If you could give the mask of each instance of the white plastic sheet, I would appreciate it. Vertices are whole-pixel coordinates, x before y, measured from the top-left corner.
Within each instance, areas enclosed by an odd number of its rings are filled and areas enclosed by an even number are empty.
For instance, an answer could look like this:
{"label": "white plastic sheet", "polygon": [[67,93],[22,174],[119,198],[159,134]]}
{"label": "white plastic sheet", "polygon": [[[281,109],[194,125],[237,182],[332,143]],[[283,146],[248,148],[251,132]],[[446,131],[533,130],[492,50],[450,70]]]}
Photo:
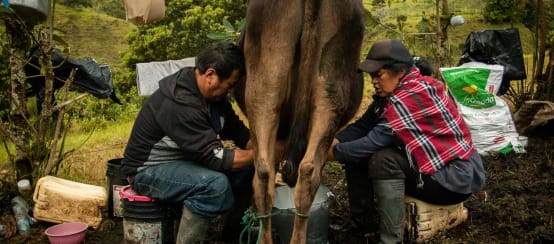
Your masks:
{"label": "white plastic sheet", "polygon": [[195,66],[195,58],[193,57],[177,60],[172,60],[156,62],[142,63],[136,63],[137,75],[137,84],[138,92],[140,96],[148,96],[158,89],[159,85],[158,83],[161,79],[174,73],[184,67],[191,67]]}

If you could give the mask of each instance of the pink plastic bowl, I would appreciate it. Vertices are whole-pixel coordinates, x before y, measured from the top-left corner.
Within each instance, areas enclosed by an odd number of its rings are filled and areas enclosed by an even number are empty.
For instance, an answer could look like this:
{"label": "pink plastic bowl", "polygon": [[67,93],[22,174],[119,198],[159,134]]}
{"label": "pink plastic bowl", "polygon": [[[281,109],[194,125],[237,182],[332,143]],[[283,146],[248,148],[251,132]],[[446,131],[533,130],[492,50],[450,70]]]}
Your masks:
{"label": "pink plastic bowl", "polygon": [[47,236],[51,244],[78,244],[83,243],[88,227],[87,223],[77,222],[72,222],[70,223],[64,223],[55,225],[50,227],[46,229],[45,233]]}

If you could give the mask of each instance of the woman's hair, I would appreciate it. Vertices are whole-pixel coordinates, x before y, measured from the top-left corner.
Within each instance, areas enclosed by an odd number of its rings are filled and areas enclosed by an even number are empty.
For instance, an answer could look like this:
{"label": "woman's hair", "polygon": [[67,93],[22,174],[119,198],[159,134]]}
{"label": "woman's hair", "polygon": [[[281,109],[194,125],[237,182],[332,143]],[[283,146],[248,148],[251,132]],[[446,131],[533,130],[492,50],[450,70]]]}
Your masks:
{"label": "woman's hair", "polygon": [[432,76],[433,72],[433,68],[431,64],[425,59],[418,56],[414,56],[413,59],[414,63],[418,68],[423,76]]}
{"label": "woman's hair", "polygon": [[230,77],[233,70],[238,70],[241,75],[245,75],[245,64],[243,52],[235,45],[231,43],[223,42],[219,42],[212,45],[200,52],[196,59],[196,67],[201,73],[205,73],[208,68],[212,68],[215,69],[220,79],[226,79]]}
{"label": "woman's hair", "polygon": [[399,62],[395,62],[393,61],[385,65],[381,68],[389,70],[392,74],[397,74],[403,72],[406,74],[409,72],[412,67],[412,65],[407,63]]}

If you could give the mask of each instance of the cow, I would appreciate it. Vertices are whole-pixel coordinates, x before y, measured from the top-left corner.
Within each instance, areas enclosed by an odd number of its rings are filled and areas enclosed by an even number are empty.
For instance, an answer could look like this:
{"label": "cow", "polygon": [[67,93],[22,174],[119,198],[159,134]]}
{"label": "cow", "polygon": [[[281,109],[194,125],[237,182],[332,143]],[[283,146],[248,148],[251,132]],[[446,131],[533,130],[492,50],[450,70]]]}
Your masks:
{"label": "cow", "polygon": [[[244,103],[255,149],[255,173],[253,181],[255,213],[262,219],[263,229],[261,239],[262,243],[272,243],[270,216],[274,199],[275,181],[277,161],[283,162],[280,167],[283,178],[289,186],[295,186],[294,199],[296,211],[293,231],[290,243],[305,243],[309,211],[313,200],[321,180],[321,172],[326,160],[328,150],[336,131],[353,117],[361,101],[363,88],[363,75],[357,68],[359,63],[365,23],[365,13],[361,0],[249,0],[247,4],[246,26],[244,31],[243,42],[247,75],[244,90]],[[275,150],[277,141],[285,141],[282,158],[275,160]]]}

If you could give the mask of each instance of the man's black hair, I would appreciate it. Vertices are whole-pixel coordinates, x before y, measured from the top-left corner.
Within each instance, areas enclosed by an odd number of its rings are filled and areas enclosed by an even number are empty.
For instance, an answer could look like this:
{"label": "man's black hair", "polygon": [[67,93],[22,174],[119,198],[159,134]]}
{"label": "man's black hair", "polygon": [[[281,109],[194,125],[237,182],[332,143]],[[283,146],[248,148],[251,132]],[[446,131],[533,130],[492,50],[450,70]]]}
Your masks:
{"label": "man's black hair", "polygon": [[212,68],[215,69],[220,79],[226,79],[230,77],[233,70],[238,70],[241,76],[245,74],[244,54],[237,46],[231,43],[225,42],[219,42],[213,44],[207,48],[200,52],[196,59],[196,67],[201,73],[205,73],[208,68]]}

